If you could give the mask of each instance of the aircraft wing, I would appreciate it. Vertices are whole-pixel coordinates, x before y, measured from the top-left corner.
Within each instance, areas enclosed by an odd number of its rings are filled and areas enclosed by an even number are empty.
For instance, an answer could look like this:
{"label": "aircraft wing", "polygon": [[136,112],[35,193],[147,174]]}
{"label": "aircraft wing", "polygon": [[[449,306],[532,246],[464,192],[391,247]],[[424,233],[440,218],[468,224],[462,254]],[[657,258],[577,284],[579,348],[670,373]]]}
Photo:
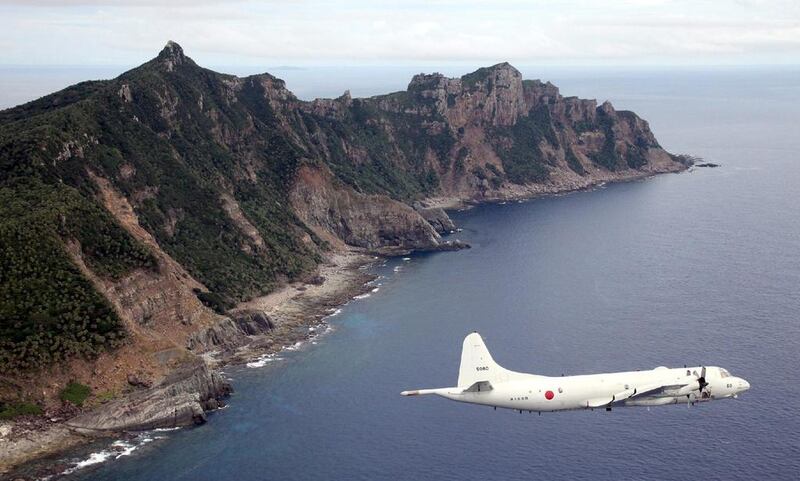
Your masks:
{"label": "aircraft wing", "polygon": [[[596,408],[614,405],[630,399],[654,394],[669,390],[675,390],[677,394],[684,394],[683,391],[687,389],[695,383],[693,382],[682,384],[652,384],[624,390],[611,396],[600,397],[588,400],[586,404],[588,408]],[[691,392],[691,388],[687,392]]]}

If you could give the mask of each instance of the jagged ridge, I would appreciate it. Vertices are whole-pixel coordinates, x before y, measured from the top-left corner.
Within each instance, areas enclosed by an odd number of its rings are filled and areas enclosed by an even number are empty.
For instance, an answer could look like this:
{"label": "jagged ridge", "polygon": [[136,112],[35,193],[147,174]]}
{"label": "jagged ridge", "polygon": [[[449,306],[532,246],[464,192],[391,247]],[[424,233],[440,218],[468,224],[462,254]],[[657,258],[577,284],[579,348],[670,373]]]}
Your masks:
{"label": "jagged ridge", "polygon": [[[349,96],[303,102],[286,89],[284,82],[266,73],[243,78],[212,72],[196,65],[175,42],[169,42],[156,58],[112,80],[79,84],[25,105],[0,112],[0,195],[8,199],[27,198],[26,204],[10,202],[0,207],[4,262],[12,262],[0,277],[3,325],[0,334],[0,363],[29,369],[78,355],[91,355],[127,334],[172,326],[168,344],[182,346],[191,334],[220,320],[210,309],[221,313],[235,303],[269,291],[284,282],[310,276],[327,251],[349,245],[380,252],[450,248],[439,236],[450,225],[441,212],[426,212],[424,203],[412,209],[408,204],[433,197],[473,200],[502,198],[582,187],[600,180],[612,180],[682,169],[683,165],[659,146],[646,122],[630,112],[615,111],[610,104],[562,96],[553,84],[525,80],[509,63],[498,64],[455,79],[436,74],[415,76],[405,91],[360,100]],[[41,286],[55,286],[51,268],[53,257],[62,265],[57,288],[34,305],[22,301],[24,293]],[[100,330],[88,316],[71,319],[73,311],[91,301],[110,319]],[[92,212],[90,228],[76,232],[69,228],[71,213]],[[107,239],[114,239],[113,250],[91,247],[107,245]],[[24,363],[31,352],[37,352],[36,363]],[[25,223],[18,222],[20,211],[27,211]],[[37,236],[28,235],[29,225],[36,226]],[[54,325],[67,326],[66,332],[52,330]]]}

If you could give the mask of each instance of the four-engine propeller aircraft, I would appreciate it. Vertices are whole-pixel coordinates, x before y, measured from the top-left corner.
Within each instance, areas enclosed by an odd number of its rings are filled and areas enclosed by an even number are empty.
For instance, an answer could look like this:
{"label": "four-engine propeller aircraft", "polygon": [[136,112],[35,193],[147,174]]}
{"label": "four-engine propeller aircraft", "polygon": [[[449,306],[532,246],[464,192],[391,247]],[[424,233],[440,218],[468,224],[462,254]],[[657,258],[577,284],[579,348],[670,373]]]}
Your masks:
{"label": "four-engine propeller aircraft", "polygon": [[495,363],[479,334],[475,332],[468,335],[464,340],[457,387],[403,391],[402,396],[433,394],[457,401],[532,412],[540,412],[602,408],[609,409],[619,406],[656,406],[683,403],[691,404],[717,399],[734,398],[751,387],[745,379],[732,376],[725,369],[718,367],[694,367],[674,368],[658,367],[652,370],[571,376],[553,377],[522,373],[507,370]]}

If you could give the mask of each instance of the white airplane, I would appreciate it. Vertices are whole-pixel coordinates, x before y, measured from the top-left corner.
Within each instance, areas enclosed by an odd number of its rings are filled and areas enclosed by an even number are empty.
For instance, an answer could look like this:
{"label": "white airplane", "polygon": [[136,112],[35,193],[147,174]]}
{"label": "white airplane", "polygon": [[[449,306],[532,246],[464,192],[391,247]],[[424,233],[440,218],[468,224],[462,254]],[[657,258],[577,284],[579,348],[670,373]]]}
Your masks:
{"label": "white airplane", "polygon": [[745,379],[731,376],[727,370],[719,367],[694,367],[674,368],[658,367],[652,370],[572,376],[552,377],[515,372],[503,368],[494,361],[480,335],[475,332],[468,335],[464,340],[457,387],[403,391],[400,395],[407,396],[434,394],[456,401],[539,413],[553,411],[604,408],[610,411],[613,406],[656,406],[683,403],[691,405],[697,402],[736,397],[751,387]]}

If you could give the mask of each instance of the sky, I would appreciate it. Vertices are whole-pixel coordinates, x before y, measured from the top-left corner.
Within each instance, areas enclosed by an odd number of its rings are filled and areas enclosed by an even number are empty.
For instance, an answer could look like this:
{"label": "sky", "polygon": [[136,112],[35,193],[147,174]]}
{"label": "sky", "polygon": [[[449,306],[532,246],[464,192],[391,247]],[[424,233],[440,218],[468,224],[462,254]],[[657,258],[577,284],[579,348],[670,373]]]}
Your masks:
{"label": "sky", "polygon": [[200,65],[255,66],[486,64],[509,61],[513,64],[654,66],[661,65],[796,65],[800,63],[800,0],[490,0],[363,1],[279,0],[253,1],[177,0],[0,0],[0,65],[137,65],[155,56],[169,39],[178,42]]}

